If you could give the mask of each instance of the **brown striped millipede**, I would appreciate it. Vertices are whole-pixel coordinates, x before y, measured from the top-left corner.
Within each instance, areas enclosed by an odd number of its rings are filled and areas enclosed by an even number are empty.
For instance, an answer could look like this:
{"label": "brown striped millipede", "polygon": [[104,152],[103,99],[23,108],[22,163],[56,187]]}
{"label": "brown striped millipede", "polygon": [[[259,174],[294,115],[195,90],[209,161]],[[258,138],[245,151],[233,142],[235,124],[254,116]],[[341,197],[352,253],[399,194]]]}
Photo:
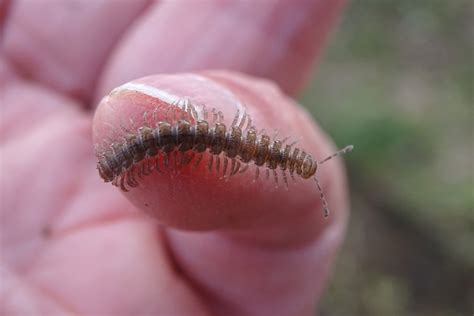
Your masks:
{"label": "brown striped millipede", "polygon": [[[102,179],[119,187],[126,192],[131,188],[139,187],[139,179],[156,171],[175,170],[191,163],[195,168],[202,163],[204,155],[208,154],[207,167],[209,173],[216,171],[217,176],[226,180],[240,173],[246,172],[251,164],[255,165],[255,181],[259,179],[262,167],[268,179],[272,173],[276,187],[280,183],[279,169],[285,188],[289,187],[287,173],[295,181],[295,176],[305,179],[313,179],[319,191],[326,218],[329,212],[326,200],[317,175],[318,166],[337,156],[351,151],[354,146],[348,146],[320,161],[316,160],[304,150],[295,146],[297,142],[287,143],[289,138],[277,139],[277,133],[272,138],[263,130],[259,132],[252,122],[252,117],[243,110],[237,110],[230,126],[224,123],[224,115],[215,109],[207,110],[205,106],[197,107],[186,98],[171,96],[160,90],[155,90],[156,96],[169,103],[168,112],[163,120],[150,124],[147,119],[148,113],[143,114],[144,124],[136,129],[121,131],[124,136],[95,152],[98,158],[97,168]],[[150,115],[155,118],[156,111]],[[135,84],[135,89],[139,86]]]}

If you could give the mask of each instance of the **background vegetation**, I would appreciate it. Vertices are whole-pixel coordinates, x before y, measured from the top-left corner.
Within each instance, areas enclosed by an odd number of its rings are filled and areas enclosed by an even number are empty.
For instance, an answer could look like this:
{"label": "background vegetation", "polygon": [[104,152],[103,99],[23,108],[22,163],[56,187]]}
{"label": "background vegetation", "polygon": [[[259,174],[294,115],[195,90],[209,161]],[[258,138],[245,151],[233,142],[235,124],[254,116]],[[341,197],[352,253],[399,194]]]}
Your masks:
{"label": "background vegetation", "polygon": [[474,64],[474,3],[468,0],[358,0],[349,4],[339,28],[334,34],[320,64],[314,81],[301,98],[303,103],[340,146],[353,143],[357,149],[346,158],[352,191],[352,212],[347,238],[322,305],[321,315],[430,315],[471,315],[474,311],[474,130],[473,94]]}

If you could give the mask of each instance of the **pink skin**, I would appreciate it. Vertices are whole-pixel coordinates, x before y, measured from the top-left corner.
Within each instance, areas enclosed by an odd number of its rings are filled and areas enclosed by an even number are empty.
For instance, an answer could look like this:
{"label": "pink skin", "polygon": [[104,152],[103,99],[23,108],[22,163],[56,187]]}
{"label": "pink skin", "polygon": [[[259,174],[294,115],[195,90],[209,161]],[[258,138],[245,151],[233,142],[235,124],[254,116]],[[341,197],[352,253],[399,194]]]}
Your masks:
{"label": "pink skin", "polygon": [[[145,179],[149,185],[124,194],[109,184],[102,183],[95,168],[91,130],[93,111],[83,110],[93,105],[83,101],[98,99],[114,86],[136,77],[150,73],[220,67],[260,75],[276,81],[285,91],[294,92],[301,84],[342,4],[333,1],[321,0],[306,3],[295,1],[261,2],[261,11],[242,4],[204,3],[201,13],[184,2],[166,2],[160,6],[137,1],[109,2],[94,7],[91,1],[12,2],[4,24],[0,71],[0,104],[2,109],[0,131],[1,180],[0,233],[1,256],[0,271],[0,312],[10,315],[40,314],[135,315],[312,315],[344,232],[348,204],[341,162],[335,161],[323,166],[319,173],[332,210],[331,218],[324,221],[314,182],[306,181],[291,185],[290,191],[274,189],[272,180],[251,184],[251,172],[222,183],[196,174],[188,181],[179,178],[174,182],[155,174]],[[191,75],[153,76],[142,80],[212,104],[224,111],[228,121],[232,119],[237,97],[245,103],[259,128],[278,127],[282,135],[302,136],[301,146],[319,159],[333,152],[334,148],[305,112],[267,82],[229,72],[205,72],[200,74],[220,87],[210,87],[208,82],[196,83]],[[106,137],[104,122],[116,123],[122,116],[141,114],[140,107],[110,111],[110,104],[128,105],[131,96],[121,95],[100,104],[93,128],[96,141]],[[151,211],[163,225],[135,210],[146,201]],[[172,30],[163,20],[192,23],[194,31],[181,27]],[[172,186],[180,192],[182,200],[166,194]],[[237,31],[229,21],[246,19]],[[150,32],[159,39],[169,36],[170,40],[150,41]],[[222,94],[230,90],[235,96],[224,101]],[[238,54],[232,50],[231,41],[239,42]],[[200,28],[207,37],[195,40]],[[136,102],[146,105],[140,96]],[[297,12],[301,19],[292,20]]]}

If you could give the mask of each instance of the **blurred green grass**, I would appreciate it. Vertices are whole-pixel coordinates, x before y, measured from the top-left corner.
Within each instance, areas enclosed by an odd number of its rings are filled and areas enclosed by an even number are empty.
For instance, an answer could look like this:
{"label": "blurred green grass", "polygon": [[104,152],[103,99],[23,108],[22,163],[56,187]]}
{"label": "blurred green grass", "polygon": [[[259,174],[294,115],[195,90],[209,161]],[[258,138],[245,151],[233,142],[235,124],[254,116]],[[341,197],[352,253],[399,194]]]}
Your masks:
{"label": "blurred green grass", "polygon": [[355,144],[355,149],[346,159],[351,186],[353,205],[347,238],[322,305],[321,315],[471,315],[474,310],[474,112],[473,108],[474,52],[474,3],[467,0],[379,0],[361,0],[350,3],[338,29],[334,34],[317,70],[314,80],[300,99],[338,145]]}

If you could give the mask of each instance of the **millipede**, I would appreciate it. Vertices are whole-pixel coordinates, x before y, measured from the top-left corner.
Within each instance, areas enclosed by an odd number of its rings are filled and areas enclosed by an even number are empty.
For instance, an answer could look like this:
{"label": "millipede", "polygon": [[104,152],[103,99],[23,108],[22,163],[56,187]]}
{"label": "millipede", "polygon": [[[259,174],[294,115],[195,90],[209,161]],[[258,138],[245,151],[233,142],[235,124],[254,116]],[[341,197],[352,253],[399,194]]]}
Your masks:
{"label": "millipede", "polygon": [[[105,182],[109,182],[126,192],[140,185],[139,179],[155,172],[162,173],[167,169],[175,169],[191,164],[196,168],[203,162],[203,157],[208,154],[207,169],[209,173],[215,172],[219,178],[227,180],[231,177],[248,171],[251,164],[255,166],[254,182],[258,180],[263,169],[267,179],[271,177],[278,188],[281,181],[287,190],[289,186],[288,175],[295,182],[297,177],[304,179],[313,179],[319,192],[325,218],[329,215],[328,204],[317,176],[318,167],[335,157],[350,152],[353,148],[352,144],[319,161],[315,159],[303,149],[296,147],[297,141],[289,143],[289,137],[278,139],[278,132],[272,138],[263,130],[258,131],[252,121],[252,117],[244,111],[237,110],[230,126],[224,123],[224,115],[214,108],[208,110],[205,106],[201,106],[199,114],[195,105],[186,98],[179,98],[170,103],[165,119],[154,124],[147,123],[147,111],[143,115],[145,124],[133,131],[124,130],[124,136],[113,142],[104,150],[95,150],[98,158],[97,167],[100,176]],[[155,117],[156,111],[150,114]]]}

